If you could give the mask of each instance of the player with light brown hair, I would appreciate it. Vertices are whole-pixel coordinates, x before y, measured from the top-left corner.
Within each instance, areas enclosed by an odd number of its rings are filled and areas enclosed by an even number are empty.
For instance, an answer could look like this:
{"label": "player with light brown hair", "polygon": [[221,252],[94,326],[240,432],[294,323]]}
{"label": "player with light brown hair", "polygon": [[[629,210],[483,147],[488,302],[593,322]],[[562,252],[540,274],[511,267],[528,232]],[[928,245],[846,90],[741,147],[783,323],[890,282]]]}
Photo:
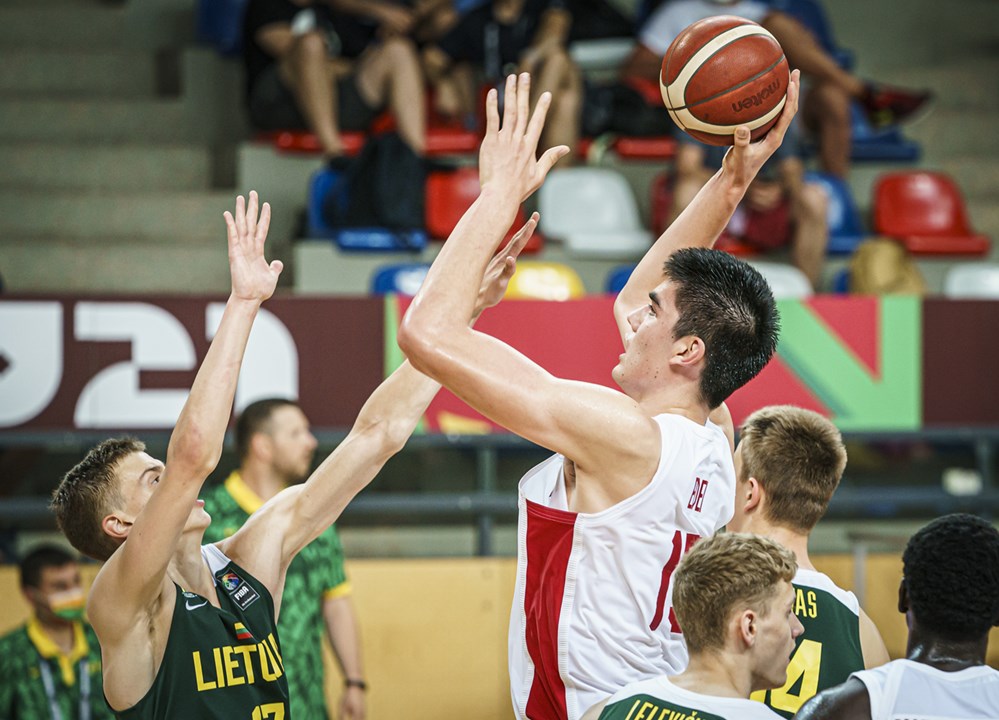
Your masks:
{"label": "player with light brown hair", "polygon": [[787,680],[783,687],[755,694],[753,698],[764,702],[785,717],[791,717],[805,701],[822,689],[842,683],[853,672],[883,664],[890,659],[876,627],[860,607],[856,597],[816,570],[808,555],[808,539],[813,528],[823,516],[845,470],[847,456],[839,430],[829,420],[814,412],[791,406],[770,406],[753,413],[743,424],[735,457],[737,476],[735,513],[728,530],[757,533],[776,541],[794,553],[799,568],[794,580],[796,594],[795,611],[805,628],[788,669]]}
{"label": "player with light brown hair", "polygon": [[[283,489],[259,508],[233,535],[215,544],[202,544],[210,519],[199,496],[204,482],[219,462],[247,340],[261,305],[273,294],[282,265],[280,261],[266,262],[263,251],[271,213],[266,203],[258,210],[258,196],[251,192],[248,204],[238,197],[235,216],[225,212],[232,290],[225,311],[170,438],[164,462],[147,455],[142,444],[130,439],[104,441],[68,472],[53,495],[52,508],[64,533],[77,548],[105,562],[93,583],[86,609],[101,644],[105,698],[120,720],[175,720],[179,718],[238,718],[242,720],[280,720],[288,715],[288,691],[277,624],[289,565],[296,555],[333,523],[350,500],[371,481],[385,462],[403,446],[440,386],[405,362],[377,387],[365,403],[348,435],[304,483]],[[503,296],[517,256],[535,226],[531,222],[493,259],[482,276],[472,318]]]}
{"label": "player with light brown hair", "polygon": [[623,720],[627,718],[700,717],[724,720],[775,720],[778,716],[762,705],[749,700],[751,691],[776,687],[784,683],[789,657],[802,627],[794,612],[795,592],[791,582],[797,568],[792,552],[765,537],[736,533],[723,533],[698,542],[680,562],[675,578],[673,606],[687,645],[690,660],[685,671],[673,677],[662,676],[632,683],[588,711],[583,720]]}

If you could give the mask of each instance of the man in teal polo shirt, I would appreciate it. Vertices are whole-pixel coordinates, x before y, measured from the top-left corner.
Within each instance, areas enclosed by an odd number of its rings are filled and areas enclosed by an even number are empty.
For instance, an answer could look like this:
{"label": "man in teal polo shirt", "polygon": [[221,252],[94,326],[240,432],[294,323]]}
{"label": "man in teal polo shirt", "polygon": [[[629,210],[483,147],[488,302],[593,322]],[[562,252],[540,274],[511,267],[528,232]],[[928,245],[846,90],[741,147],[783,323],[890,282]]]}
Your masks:
{"label": "man in teal polo shirt", "polygon": [[[324,694],[322,644],[322,629],[324,625],[345,679],[338,716],[347,720],[359,720],[365,716],[365,684],[356,617],[350,595],[351,589],[344,570],[342,548],[335,526],[331,526],[296,557],[288,570],[278,627],[280,632],[293,717],[319,720],[328,716]],[[289,485],[301,482],[309,475],[317,442],[310,430],[308,420],[298,405],[290,400],[278,398],[256,401],[243,411],[236,424],[236,447],[241,466],[223,482],[204,495],[205,509],[213,519],[205,535],[205,542],[215,542],[230,536],[265,502]]]}

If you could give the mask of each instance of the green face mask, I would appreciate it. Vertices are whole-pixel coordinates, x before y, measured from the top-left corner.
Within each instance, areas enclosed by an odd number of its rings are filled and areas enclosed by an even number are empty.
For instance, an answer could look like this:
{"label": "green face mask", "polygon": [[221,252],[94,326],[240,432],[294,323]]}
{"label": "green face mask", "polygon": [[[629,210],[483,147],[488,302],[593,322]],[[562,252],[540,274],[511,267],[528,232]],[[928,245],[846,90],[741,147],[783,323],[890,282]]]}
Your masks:
{"label": "green face mask", "polygon": [[67,591],[53,594],[48,597],[49,606],[55,615],[67,621],[77,621],[83,619],[84,615],[86,602],[85,595],[82,589],[78,588]]}

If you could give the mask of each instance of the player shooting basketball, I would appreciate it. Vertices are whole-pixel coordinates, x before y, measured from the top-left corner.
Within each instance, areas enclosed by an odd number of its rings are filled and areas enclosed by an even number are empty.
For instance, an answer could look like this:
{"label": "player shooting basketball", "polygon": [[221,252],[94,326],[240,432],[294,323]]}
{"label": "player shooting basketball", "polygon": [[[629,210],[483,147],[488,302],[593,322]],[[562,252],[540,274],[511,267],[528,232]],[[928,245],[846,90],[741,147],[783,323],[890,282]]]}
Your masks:
{"label": "player shooting basketball", "polygon": [[776,348],[778,319],[774,299],[764,279],[747,264],[710,248],[763,163],[777,149],[797,108],[798,74],[793,72],[783,115],[765,139],[750,145],[748,128],[741,127],[723,166],[641,261],[614,306],[625,349],[612,375],[622,391],[554,377],[510,346],[467,327],[481,273],[521,202],[540,186],[566,147],[551,148],[538,159],[535,152],[551,96],[543,94],[532,117],[529,109],[530,77],[507,78],[502,125],[495,90],[487,98],[487,131],[480,153],[481,193],[442,249],[403,323],[398,342],[416,367],[438,380],[490,419],[557,453],[521,480],[518,574],[510,628],[509,652],[513,703],[519,717],[578,718],[585,710],[630,681],[682,670],[687,658],[670,606],[671,575],[682,555],[698,537],[714,534],[733,514],[734,485],[730,421],[722,401],[761,370]]}

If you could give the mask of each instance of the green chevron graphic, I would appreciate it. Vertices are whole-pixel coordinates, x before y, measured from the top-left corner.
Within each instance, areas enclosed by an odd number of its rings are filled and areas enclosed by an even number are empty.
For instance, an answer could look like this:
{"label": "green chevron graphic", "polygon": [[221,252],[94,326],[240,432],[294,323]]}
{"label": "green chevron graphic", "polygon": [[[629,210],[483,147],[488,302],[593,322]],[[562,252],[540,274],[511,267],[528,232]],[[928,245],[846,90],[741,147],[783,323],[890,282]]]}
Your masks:
{"label": "green chevron graphic", "polygon": [[784,301],[779,303],[782,320],[782,331],[778,354],[809,388],[834,414],[837,425],[843,430],[918,429],[921,425],[921,379],[922,369],[921,302],[918,297],[888,296],[880,299],[879,346],[879,377],[873,376],[822,318],[806,302]]}

